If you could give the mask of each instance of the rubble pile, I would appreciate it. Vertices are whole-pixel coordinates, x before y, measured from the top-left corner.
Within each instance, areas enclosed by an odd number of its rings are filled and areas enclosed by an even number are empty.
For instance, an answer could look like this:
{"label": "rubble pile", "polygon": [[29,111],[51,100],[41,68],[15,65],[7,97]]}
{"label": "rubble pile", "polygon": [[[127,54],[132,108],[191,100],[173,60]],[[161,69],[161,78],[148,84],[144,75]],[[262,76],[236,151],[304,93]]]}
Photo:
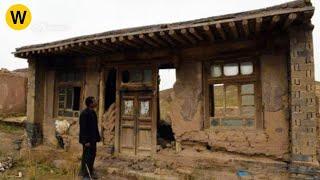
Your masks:
{"label": "rubble pile", "polygon": [[13,159],[10,157],[8,157],[2,161],[0,161],[0,172],[2,172],[6,171],[6,170],[11,168],[13,165]]}

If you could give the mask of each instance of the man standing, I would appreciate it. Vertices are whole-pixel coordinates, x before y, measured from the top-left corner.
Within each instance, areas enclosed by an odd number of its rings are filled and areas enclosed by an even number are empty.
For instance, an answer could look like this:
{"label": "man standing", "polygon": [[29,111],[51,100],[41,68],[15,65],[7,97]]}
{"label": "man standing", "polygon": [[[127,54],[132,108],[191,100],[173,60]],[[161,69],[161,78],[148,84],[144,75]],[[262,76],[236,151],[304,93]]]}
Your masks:
{"label": "man standing", "polygon": [[81,175],[85,178],[89,178],[90,175],[92,179],[96,176],[93,171],[94,162],[96,154],[96,143],[100,141],[100,137],[98,127],[97,117],[96,113],[94,109],[97,105],[95,98],[90,96],[86,98],[85,102],[86,106],[86,109],[82,111],[80,115],[79,122],[80,126],[79,141],[83,146],[83,151],[81,165],[81,170],[80,175]]}

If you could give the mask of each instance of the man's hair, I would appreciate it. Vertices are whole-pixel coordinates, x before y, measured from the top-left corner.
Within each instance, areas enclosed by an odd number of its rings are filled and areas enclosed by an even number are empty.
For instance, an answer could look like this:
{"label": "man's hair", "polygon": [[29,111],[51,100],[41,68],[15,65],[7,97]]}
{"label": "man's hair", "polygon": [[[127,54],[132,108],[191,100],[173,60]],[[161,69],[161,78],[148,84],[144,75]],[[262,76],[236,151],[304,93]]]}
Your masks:
{"label": "man's hair", "polygon": [[85,101],[86,106],[89,107],[92,103],[93,105],[94,99],[94,97],[90,96],[86,98]]}

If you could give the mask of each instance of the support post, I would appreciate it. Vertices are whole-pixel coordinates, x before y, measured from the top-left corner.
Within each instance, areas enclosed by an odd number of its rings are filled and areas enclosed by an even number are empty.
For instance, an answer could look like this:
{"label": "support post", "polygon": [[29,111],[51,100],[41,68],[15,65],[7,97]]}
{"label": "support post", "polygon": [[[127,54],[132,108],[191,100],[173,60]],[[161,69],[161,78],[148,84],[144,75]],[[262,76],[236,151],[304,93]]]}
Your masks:
{"label": "support post", "polygon": [[41,119],[43,119],[43,116],[41,116],[41,111],[44,108],[40,102],[43,97],[43,92],[40,87],[43,82],[41,84],[39,77],[40,79],[39,72],[39,66],[38,62],[34,59],[29,59],[28,62],[29,66],[28,77],[28,82],[27,103],[27,121],[25,122],[25,126],[27,137],[27,143],[29,147],[34,147],[39,144],[42,143],[42,136]]}
{"label": "support post", "polygon": [[101,130],[103,128],[101,128],[103,124],[102,120],[103,122],[103,115],[105,111],[105,71],[102,67],[102,69],[100,73],[99,90],[99,110],[98,114],[100,126]]}
{"label": "support post", "polygon": [[291,151],[291,171],[301,173],[307,173],[303,171],[308,171],[308,168],[300,168],[305,165],[312,165],[318,166],[319,164],[317,158],[317,126],[316,115],[315,92],[314,69],[312,33],[313,25],[312,27],[311,23],[308,25],[299,27],[292,27],[289,32],[290,44],[290,53],[289,62],[291,67],[290,70],[290,81],[291,107],[291,144],[292,142]]}

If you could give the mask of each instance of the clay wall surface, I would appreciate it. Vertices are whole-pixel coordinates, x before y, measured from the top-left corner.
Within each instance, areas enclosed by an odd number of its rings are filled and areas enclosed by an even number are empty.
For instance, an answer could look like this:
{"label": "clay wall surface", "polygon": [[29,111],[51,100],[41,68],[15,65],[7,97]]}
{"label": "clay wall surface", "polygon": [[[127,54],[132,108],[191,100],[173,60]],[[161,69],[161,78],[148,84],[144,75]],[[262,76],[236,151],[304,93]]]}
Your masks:
{"label": "clay wall surface", "polygon": [[316,81],[315,84],[316,99],[318,112],[318,117],[320,117],[320,82]]}
{"label": "clay wall surface", "polygon": [[[45,94],[44,103],[45,105],[44,120],[42,124],[42,129],[43,133],[44,143],[49,145],[58,146],[58,142],[56,137],[56,133],[58,128],[57,121],[63,122],[64,126],[68,126],[67,130],[64,131],[60,134],[63,139],[64,144],[64,148],[69,151],[78,150],[82,148],[78,141],[79,130],[79,126],[78,117],[57,117],[56,112],[57,107],[55,93],[56,91],[55,82],[60,70],[52,68],[46,71],[44,80],[45,82]],[[85,98],[89,96],[93,96],[98,99],[99,85],[99,74],[98,69],[92,68],[79,68],[78,65],[83,65],[79,63],[77,65],[71,66],[82,74],[83,83],[81,88],[80,107],[80,111],[85,108]],[[87,61],[83,61],[85,65],[85,63],[90,60],[88,57]],[[66,127],[59,127],[63,129]],[[74,61],[71,58],[70,61]],[[91,67],[88,64],[87,67]],[[74,70],[73,68],[69,70]],[[96,112],[98,113],[98,109]]]}
{"label": "clay wall surface", "polygon": [[0,117],[2,117],[14,115],[25,115],[26,113],[26,94],[27,78],[17,74],[8,71],[4,71],[0,70]]}
{"label": "clay wall surface", "polygon": [[202,129],[203,117],[202,80],[202,76],[201,63],[197,62],[181,63],[177,71],[177,81],[173,88],[174,93],[172,101],[170,117],[172,123],[172,127],[175,134],[176,140],[181,142],[182,148],[188,146],[188,144],[201,144],[205,147],[209,147],[215,150],[220,150],[250,155],[255,154],[270,156],[275,158],[288,159],[289,147],[289,122],[288,99],[287,62],[287,57],[285,52],[269,52],[261,55],[260,59],[261,77],[262,103],[264,111],[262,114],[263,124],[263,128],[251,129],[243,129],[239,128],[229,129]]}
{"label": "clay wall surface", "polygon": [[169,114],[172,124],[172,128],[178,141],[186,132],[198,132],[201,130],[203,121],[203,109],[202,86],[202,62],[188,62],[182,61],[176,70],[176,81],[173,88],[174,94],[170,108],[170,113]]}

